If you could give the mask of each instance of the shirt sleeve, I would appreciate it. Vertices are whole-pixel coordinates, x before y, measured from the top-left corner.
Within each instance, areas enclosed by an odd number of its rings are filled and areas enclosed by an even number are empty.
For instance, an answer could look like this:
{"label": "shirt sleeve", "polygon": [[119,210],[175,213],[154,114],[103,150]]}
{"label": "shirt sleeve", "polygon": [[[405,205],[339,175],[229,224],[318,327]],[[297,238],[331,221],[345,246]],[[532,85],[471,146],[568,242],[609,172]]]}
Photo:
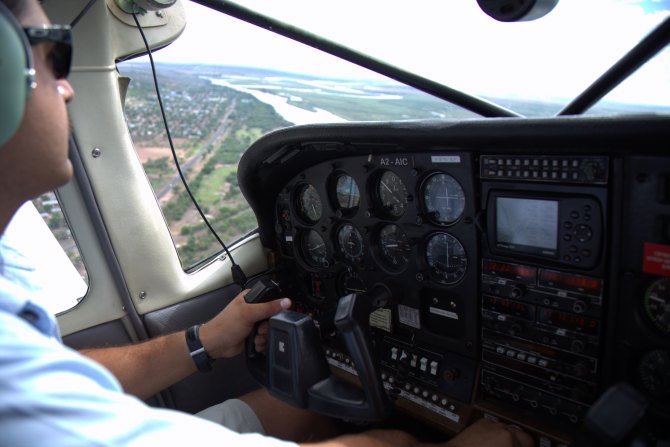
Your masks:
{"label": "shirt sleeve", "polygon": [[45,337],[23,320],[5,312],[0,312],[0,435],[2,445],[39,447],[44,446],[175,446],[208,445],[275,447],[295,447],[295,444],[256,434],[239,434],[215,423],[173,410],[151,408],[135,397],[124,394],[114,376],[100,365],[51,339]]}

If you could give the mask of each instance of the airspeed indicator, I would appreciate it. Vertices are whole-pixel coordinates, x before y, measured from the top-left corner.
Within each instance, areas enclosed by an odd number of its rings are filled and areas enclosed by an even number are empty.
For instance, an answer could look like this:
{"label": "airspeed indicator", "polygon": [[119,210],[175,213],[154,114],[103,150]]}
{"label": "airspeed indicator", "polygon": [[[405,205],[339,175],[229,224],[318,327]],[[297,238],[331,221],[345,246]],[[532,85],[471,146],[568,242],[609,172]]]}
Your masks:
{"label": "airspeed indicator", "polygon": [[406,186],[400,177],[392,171],[385,171],[381,176],[377,185],[377,193],[384,213],[393,218],[398,218],[404,214],[408,203]]}

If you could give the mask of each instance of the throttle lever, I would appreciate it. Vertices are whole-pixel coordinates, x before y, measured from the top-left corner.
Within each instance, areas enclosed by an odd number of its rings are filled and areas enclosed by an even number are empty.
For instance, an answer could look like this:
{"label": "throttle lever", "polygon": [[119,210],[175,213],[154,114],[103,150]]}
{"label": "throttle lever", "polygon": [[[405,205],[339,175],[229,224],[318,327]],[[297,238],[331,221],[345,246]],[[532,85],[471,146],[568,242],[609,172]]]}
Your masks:
{"label": "throttle lever", "polygon": [[[248,368],[255,379],[261,383],[267,384],[267,360],[265,354],[256,351],[254,340],[257,334],[260,322],[257,322],[250,334],[246,339],[245,346],[245,351]],[[271,279],[262,279],[256,282],[248,293],[243,297],[248,304],[256,304],[268,302],[273,300],[279,298],[280,292],[279,285]]]}

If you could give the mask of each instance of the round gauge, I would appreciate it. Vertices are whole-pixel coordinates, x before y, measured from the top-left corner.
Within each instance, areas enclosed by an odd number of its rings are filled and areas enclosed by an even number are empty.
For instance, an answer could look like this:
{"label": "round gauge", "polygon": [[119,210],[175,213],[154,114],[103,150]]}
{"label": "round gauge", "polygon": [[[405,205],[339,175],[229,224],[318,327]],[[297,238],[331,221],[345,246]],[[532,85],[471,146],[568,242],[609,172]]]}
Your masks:
{"label": "round gauge", "polygon": [[423,198],[426,210],[432,220],[439,224],[450,224],[459,219],[463,212],[465,205],[465,197],[464,192],[459,182],[453,176],[443,173],[437,173],[430,176],[425,182],[423,188]]}
{"label": "round gauge", "polygon": [[360,192],[357,184],[353,177],[345,174],[338,177],[336,183],[336,194],[337,204],[340,209],[347,211],[351,211],[358,208],[360,201]]}
{"label": "round gauge", "polygon": [[344,296],[351,293],[364,293],[367,291],[367,287],[364,281],[358,274],[350,270],[346,270],[339,276],[338,283],[340,296]]}
{"label": "round gauge", "polygon": [[362,257],[364,248],[363,238],[360,232],[351,224],[345,224],[338,229],[337,238],[339,248],[344,257],[355,261]]}
{"label": "round gauge", "polygon": [[396,218],[402,216],[406,209],[408,201],[407,198],[407,189],[401,178],[391,171],[385,171],[382,175],[377,186],[377,193],[384,212],[390,216]]}
{"label": "round gauge", "polygon": [[643,387],[656,398],[662,399],[670,397],[670,353],[666,350],[653,350],[645,354],[640,360],[638,370],[640,381]]}
{"label": "round gauge", "polygon": [[643,303],[646,314],[653,325],[663,333],[670,334],[670,278],[665,278],[656,281],[648,287],[645,293]]}
{"label": "round gauge", "polygon": [[398,225],[392,224],[388,224],[381,228],[379,235],[379,245],[381,258],[387,266],[395,270],[403,269],[408,263],[409,259],[410,247],[409,240],[405,232]]}
{"label": "round gauge", "polygon": [[297,200],[298,213],[299,213],[301,217],[310,223],[316,223],[322,217],[322,203],[318,192],[315,187],[309,184],[305,184],[300,187],[298,191]]}
{"label": "round gauge", "polygon": [[318,232],[314,230],[308,230],[301,236],[301,248],[304,258],[308,265],[314,267],[325,268],[329,267],[328,254],[327,248],[324,240]]}
{"label": "round gauge", "polygon": [[467,267],[467,257],[464,249],[459,240],[450,234],[446,233],[436,233],[431,236],[427,243],[426,250],[426,260],[439,282],[446,284],[453,284],[459,281],[464,277]]}

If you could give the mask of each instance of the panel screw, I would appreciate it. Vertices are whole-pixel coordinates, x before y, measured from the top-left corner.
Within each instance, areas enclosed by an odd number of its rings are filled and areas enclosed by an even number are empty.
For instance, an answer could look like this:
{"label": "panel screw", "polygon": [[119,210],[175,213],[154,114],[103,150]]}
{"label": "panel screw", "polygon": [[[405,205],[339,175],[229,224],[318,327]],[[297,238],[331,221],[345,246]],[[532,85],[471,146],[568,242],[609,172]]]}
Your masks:
{"label": "panel screw", "polygon": [[156,11],[155,14],[157,17],[162,18],[164,14],[163,13],[162,11]]}
{"label": "panel screw", "polygon": [[92,153],[93,158],[98,158],[101,154],[101,149],[96,147],[96,148],[93,149],[91,155]]}
{"label": "panel screw", "polygon": [[139,298],[141,299],[145,299],[147,295],[148,294],[144,291],[141,291],[139,294]]}

